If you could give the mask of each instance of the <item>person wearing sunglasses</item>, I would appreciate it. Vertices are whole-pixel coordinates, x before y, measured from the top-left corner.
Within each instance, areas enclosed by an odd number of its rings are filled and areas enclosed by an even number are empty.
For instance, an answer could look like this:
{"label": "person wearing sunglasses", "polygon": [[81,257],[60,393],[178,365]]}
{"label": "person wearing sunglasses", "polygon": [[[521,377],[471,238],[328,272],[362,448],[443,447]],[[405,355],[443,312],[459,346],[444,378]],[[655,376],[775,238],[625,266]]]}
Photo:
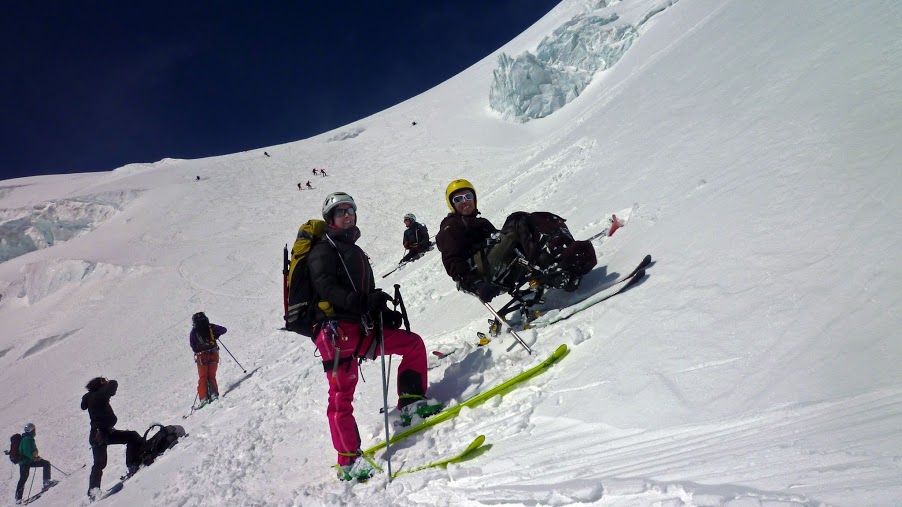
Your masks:
{"label": "person wearing sunglasses", "polygon": [[[589,241],[575,241],[566,226],[563,218],[548,212],[515,212],[508,216],[500,232],[489,220],[479,216],[477,195],[474,185],[466,179],[458,179],[451,182],[446,189],[446,202],[451,212],[442,220],[436,240],[447,274],[457,283],[458,289],[476,295],[482,302],[489,302],[501,293],[513,291],[529,280],[570,291],[577,289],[581,276],[590,271],[597,261],[594,249]],[[517,262],[521,259],[540,269],[528,268]]]}
{"label": "person wearing sunglasses", "polygon": [[397,392],[402,421],[410,421],[414,416],[427,417],[439,411],[443,405],[427,398],[427,361],[425,345],[420,335],[400,329],[402,322],[401,314],[388,308],[387,303],[393,299],[375,285],[373,271],[366,254],[356,243],[362,234],[357,226],[357,206],[351,195],[336,191],[327,197],[322,208],[322,215],[327,224],[327,230],[322,240],[316,242],[308,255],[309,276],[318,301],[317,323],[314,328],[314,341],[320,356],[329,386],[327,412],[333,445],[338,454],[338,479],[365,481],[374,473],[373,464],[359,454],[361,442],[352,404],[358,379],[359,359],[375,359],[381,352],[376,336],[377,318],[382,315],[385,354],[402,355],[397,374]]}
{"label": "person wearing sunglasses", "polygon": [[458,284],[458,288],[475,295],[482,301],[489,302],[501,292],[497,287],[485,279],[482,273],[474,269],[473,256],[482,257],[486,249],[500,233],[489,220],[479,216],[475,187],[467,179],[458,179],[451,182],[446,189],[446,201],[451,212],[441,221],[440,230],[436,237],[436,244],[442,255],[442,261],[448,275]]}
{"label": "person wearing sunglasses", "polygon": [[406,255],[402,258],[399,264],[410,262],[419,258],[429,250],[431,246],[427,227],[423,224],[417,222],[416,216],[412,213],[407,213],[402,220],[406,227],[403,236],[403,246],[407,251]]}

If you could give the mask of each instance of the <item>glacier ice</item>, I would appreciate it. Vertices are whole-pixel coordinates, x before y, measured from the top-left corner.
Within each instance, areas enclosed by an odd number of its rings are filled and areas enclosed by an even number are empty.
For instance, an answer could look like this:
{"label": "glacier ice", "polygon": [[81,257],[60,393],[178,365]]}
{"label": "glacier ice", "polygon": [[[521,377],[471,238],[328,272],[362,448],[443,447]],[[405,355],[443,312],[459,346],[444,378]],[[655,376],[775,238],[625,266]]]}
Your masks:
{"label": "glacier ice", "polygon": [[4,262],[15,257],[65,241],[88,232],[124,208],[125,204],[136,197],[139,191],[123,191],[47,202],[26,208],[0,210],[0,262]]}
{"label": "glacier ice", "polygon": [[616,64],[639,36],[641,26],[654,16],[673,4],[673,0],[646,2],[649,6],[636,23],[626,22],[616,13],[599,14],[598,9],[608,10],[609,2],[601,1],[595,6],[596,11],[575,16],[557,28],[540,42],[535,53],[525,52],[514,58],[504,53],[500,54],[489,94],[489,106],[506,119],[521,122],[548,116],[576,98],[588,86],[595,74]]}

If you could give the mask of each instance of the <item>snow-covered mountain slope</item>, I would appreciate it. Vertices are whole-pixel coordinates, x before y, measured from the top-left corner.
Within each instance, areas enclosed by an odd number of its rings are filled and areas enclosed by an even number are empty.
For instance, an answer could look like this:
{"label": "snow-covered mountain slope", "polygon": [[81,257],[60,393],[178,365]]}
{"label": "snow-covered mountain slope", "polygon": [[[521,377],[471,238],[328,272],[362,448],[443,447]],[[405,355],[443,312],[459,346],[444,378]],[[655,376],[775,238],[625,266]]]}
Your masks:
{"label": "snow-covered mountain slope", "polygon": [[[78,407],[85,383],[97,374],[120,380],[114,403],[120,427],[143,431],[150,423],[183,424],[191,435],[104,503],[110,505],[698,505],[898,505],[902,494],[902,389],[898,367],[902,298],[901,220],[902,44],[898,35],[902,10],[897,2],[793,2],[766,4],[728,0],[681,0],[654,17],[617,64],[596,75],[579,97],[547,117],[525,123],[506,122],[487,107],[498,54],[531,51],[556,27],[607,2],[567,0],[509,44],[446,83],[377,115],[307,140],[222,157],[133,165],[108,173],[35,177],[0,182],[3,218],[52,202],[100,202],[96,196],[126,196],[81,233],[0,263],[0,426],[12,433],[28,421],[37,424],[40,453],[66,472],[88,463],[38,500],[37,506],[83,503],[91,457],[87,442],[88,418]],[[526,385],[400,445],[393,454],[394,469],[413,467],[457,452],[482,433],[493,448],[474,459],[447,468],[354,486],[336,481],[325,413],[327,382],[309,339],[281,331],[281,252],[303,221],[318,216],[323,197],[332,190],[348,191],[358,202],[362,245],[381,274],[401,258],[402,215],[412,211],[435,232],[445,212],[444,187],[458,176],[475,182],[483,214],[498,225],[514,210],[547,210],[564,216],[577,238],[602,230],[609,214],[628,215],[626,227],[597,244],[599,264],[580,290],[588,292],[630,269],[648,252],[655,260],[647,279],[629,291],[558,324],[520,333],[537,352],[530,358],[508,336],[477,349],[475,333],[486,329],[486,311],[474,298],[458,293],[442,269],[437,251],[383,280],[384,289],[400,283],[414,328],[444,359],[429,355],[431,395],[454,403],[517,374],[566,342],[573,350],[563,362]],[[219,377],[224,398],[188,418],[197,379],[187,339],[191,313],[201,310],[230,330],[223,340],[247,374],[224,352]],[[379,363],[365,363],[354,406],[365,447],[384,433]],[[112,447],[104,486],[124,472],[124,450]],[[12,472],[0,495],[11,500],[15,481]],[[329,177],[312,177],[313,167],[327,169]],[[649,11],[672,3],[647,1]],[[316,189],[297,191],[308,178]]]}

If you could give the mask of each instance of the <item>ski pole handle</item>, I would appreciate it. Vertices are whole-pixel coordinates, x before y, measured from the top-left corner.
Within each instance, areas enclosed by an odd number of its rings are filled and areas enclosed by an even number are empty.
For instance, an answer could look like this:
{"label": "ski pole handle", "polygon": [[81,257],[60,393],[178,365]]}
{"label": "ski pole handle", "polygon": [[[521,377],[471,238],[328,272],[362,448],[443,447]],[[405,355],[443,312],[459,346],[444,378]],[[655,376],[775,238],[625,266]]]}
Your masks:
{"label": "ski pole handle", "polygon": [[395,292],[395,296],[394,300],[396,308],[399,304],[401,308],[402,317],[405,328],[409,334],[411,330],[409,320],[405,305],[402,298],[400,290],[400,284],[394,284]]}

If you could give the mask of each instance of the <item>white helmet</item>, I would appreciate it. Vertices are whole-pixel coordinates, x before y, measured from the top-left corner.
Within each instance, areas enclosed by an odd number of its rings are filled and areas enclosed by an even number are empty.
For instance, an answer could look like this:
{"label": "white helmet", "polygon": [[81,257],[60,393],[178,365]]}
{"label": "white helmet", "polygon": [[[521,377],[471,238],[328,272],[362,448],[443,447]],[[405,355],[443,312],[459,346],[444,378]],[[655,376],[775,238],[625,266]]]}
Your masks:
{"label": "white helmet", "polygon": [[349,194],[342,192],[335,192],[328,195],[325,200],[322,207],[322,215],[324,220],[329,221],[332,211],[339,205],[343,203],[349,204],[356,214],[357,206],[353,199]]}
{"label": "white helmet", "polygon": [[27,433],[33,432],[35,429],[35,425],[32,423],[27,423],[24,427],[24,432]]}
{"label": "white helmet", "polygon": [[406,213],[408,214],[404,215],[404,220],[408,220],[408,219],[414,222],[416,222],[416,216],[412,213]]}

